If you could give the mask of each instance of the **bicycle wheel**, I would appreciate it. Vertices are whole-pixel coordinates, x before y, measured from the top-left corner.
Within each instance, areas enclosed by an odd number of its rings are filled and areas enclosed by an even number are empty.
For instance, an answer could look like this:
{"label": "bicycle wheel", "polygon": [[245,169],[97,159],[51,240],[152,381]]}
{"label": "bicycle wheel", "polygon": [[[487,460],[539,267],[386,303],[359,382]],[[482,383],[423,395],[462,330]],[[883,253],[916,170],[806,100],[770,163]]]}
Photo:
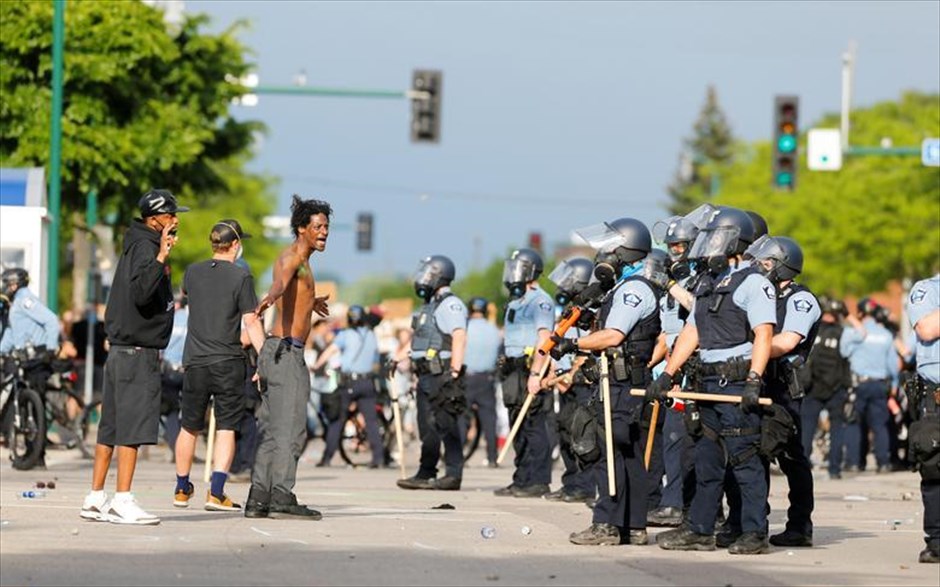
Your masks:
{"label": "bicycle wheel", "polygon": [[14,468],[20,470],[28,470],[36,466],[42,457],[45,443],[46,431],[45,411],[41,397],[36,391],[27,387],[21,387],[16,391],[18,395],[16,403],[11,407],[14,411],[7,433],[7,441],[10,451],[10,457]]}
{"label": "bicycle wheel", "polygon": [[95,399],[89,405],[84,407],[81,416],[80,429],[83,445],[86,447],[96,445],[97,427],[100,417],[101,399]]}
{"label": "bicycle wheel", "polygon": [[[357,410],[351,411],[343,425],[339,448],[340,456],[347,464],[355,466],[368,466],[372,461],[372,448],[369,442],[364,419],[361,413]],[[382,429],[382,418],[379,418],[380,433],[384,439],[385,433]]]}
{"label": "bicycle wheel", "polygon": [[479,446],[481,437],[483,433],[482,426],[478,410],[470,408],[468,412],[468,417],[469,421],[466,438],[465,437],[463,448],[464,462],[467,463]]}

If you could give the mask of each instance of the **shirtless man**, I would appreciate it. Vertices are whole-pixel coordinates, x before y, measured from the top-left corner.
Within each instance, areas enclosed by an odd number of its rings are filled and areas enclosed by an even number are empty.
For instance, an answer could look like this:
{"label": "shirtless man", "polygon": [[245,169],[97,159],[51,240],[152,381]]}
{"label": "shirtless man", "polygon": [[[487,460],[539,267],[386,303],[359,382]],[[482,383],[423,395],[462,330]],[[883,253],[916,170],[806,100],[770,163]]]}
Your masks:
{"label": "shirtless man", "polygon": [[259,355],[258,368],[262,392],[262,403],[259,414],[259,431],[261,436],[252,473],[252,483],[245,507],[245,516],[251,518],[290,518],[318,520],[322,517],[319,512],[298,503],[293,491],[298,461],[306,440],[306,406],[309,394],[309,380],[303,354],[305,340],[310,329],[313,311],[322,316],[328,316],[327,296],[316,296],[314,278],[309,259],[313,252],[325,250],[332,210],[328,203],[317,200],[303,200],[295,194],[291,207],[291,226],[295,239],[291,245],[282,251],[274,265],[272,287],[260,302],[255,312],[259,316],[269,307],[276,304],[278,315],[270,336],[265,342]]}

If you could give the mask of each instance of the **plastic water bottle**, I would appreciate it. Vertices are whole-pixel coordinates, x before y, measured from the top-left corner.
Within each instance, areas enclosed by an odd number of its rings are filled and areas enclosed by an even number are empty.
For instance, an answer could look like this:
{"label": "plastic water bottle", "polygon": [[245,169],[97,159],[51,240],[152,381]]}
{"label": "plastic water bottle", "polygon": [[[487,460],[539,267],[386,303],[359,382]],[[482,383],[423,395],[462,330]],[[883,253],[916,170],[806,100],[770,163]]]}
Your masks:
{"label": "plastic water bottle", "polygon": [[495,527],[488,526],[484,526],[481,530],[481,536],[485,539],[491,539],[495,537],[496,533]]}
{"label": "plastic water bottle", "polygon": [[28,490],[21,492],[20,497],[24,499],[38,499],[45,498],[47,494],[45,490]]}

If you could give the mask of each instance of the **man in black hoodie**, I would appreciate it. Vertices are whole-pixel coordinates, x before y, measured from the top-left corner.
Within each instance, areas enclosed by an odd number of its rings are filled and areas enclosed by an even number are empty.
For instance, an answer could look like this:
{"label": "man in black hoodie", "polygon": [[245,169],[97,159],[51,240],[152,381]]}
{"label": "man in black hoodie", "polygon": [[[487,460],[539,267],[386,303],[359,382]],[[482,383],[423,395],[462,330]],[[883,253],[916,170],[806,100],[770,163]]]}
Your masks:
{"label": "man in black hoodie", "polygon": [[[105,385],[98,434],[91,492],[85,498],[80,515],[85,519],[125,524],[149,525],[158,524],[161,519],[141,509],[130,492],[140,445],[157,444],[161,394],[160,351],[167,346],[173,326],[174,302],[167,260],[176,241],[177,213],[187,211],[168,190],[152,189],[139,200],[141,218],[134,220],[125,234],[123,252],[116,269],[105,313],[105,327],[111,347],[105,367]],[[103,487],[116,445],[117,449],[117,478],[115,495],[109,501]]]}

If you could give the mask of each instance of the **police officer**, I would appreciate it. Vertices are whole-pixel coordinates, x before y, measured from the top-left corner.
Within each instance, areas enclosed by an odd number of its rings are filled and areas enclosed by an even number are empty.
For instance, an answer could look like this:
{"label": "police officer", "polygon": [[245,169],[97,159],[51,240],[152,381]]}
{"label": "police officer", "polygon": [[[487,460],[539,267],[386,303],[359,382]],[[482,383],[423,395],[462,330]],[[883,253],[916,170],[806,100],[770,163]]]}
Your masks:
{"label": "police officer", "polygon": [[899,369],[893,334],[875,319],[875,315],[882,307],[868,298],[863,298],[857,303],[861,322],[859,327],[844,330],[840,346],[844,355],[848,357],[853,377],[855,401],[854,409],[858,419],[849,425],[846,432],[847,470],[858,471],[867,455],[861,452],[861,429],[863,421],[874,436],[874,449],[878,473],[890,473],[889,434],[888,422],[889,416],[887,403],[892,381],[897,376]]}
{"label": "police officer", "polygon": [[753,241],[754,226],[747,214],[739,209],[722,207],[712,213],[693,244],[690,256],[709,271],[696,286],[694,307],[662,374],[647,389],[647,400],[663,399],[672,387],[675,375],[698,346],[700,350],[702,386],[705,392],[743,397],[741,403],[699,402],[703,434],[695,440],[696,491],[691,506],[688,525],[659,534],[657,541],[661,548],[669,550],[714,550],[716,546],[713,533],[728,463],[743,497],[741,524],[743,533],[729,548],[730,554],[755,554],[768,552],[766,503],[768,491],[764,467],[755,447],[760,437],[760,416],[756,413],[764,372],[769,358],[776,316],[776,292],[774,286],[753,266],[741,258],[745,250]]}
{"label": "police officer", "polygon": [[[476,430],[477,434],[483,434],[486,442],[487,466],[493,468],[497,467],[496,414],[496,400],[495,371],[502,341],[502,337],[498,328],[487,319],[488,301],[482,297],[474,297],[469,302],[470,318],[467,325],[467,339],[465,360],[466,370],[466,397],[468,406],[478,411],[482,431]],[[465,418],[461,420],[463,432],[461,438],[466,438],[469,420]]]}
{"label": "police officer", "polygon": [[[595,378],[586,378],[583,367],[590,354],[585,352],[577,355],[572,360],[572,355],[562,355],[556,366],[559,373],[555,386],[559,393],[560,406],[557,416],[560,452],[565,468],[561,479],[562,487],[542,496],[549,501],[562,501],[568,503],[586,502],[596,497],[597,483],[594,466],[600,454],[596,436],[596,419],[594,415],[593,403]],[[563,308],[568,308],[588,286],[593,273],[593,263],[589,258],[575,257],[566,260],[559,264],[548,278],[556,285],[555,302]],[[565,333],[565,338],[572,339],[582,338],[590,333],[591,315],[581,319]]]}
{"label": "police officer", "polygon": [[807,394],[801,405],[802,441],[805,455],[809,458],[813,450],[813,441],[818,425],[820,413],[824,407],[828,413],[829,431],[828,471],[830,480],[840,479],[844,456],[846,421],[844,410],[851,379],[848,361],[841,353],[839,346],[844,327],[840,320],[846,314],[844,303],[839,300],[820,297],[821,317],[816,338],[808,358],[806,368],[808,383]]}
{"label": "police officer", "polygon": [[[466,406],[464,386],[464,360],[466,345],[467,309],[463,302],[451,292],[449,286],[455,277],[455,266],[447,256],[433,255],[420,262],[414,276],[415,293],[425,302],[413,317],[412,328],[414,332],[411,347],[411,357],[418,379],[417,388],[418,425],[421,442],[420,470],[413,476],[396,482],[402,489],[460,490],[463,467],[462,440],[459,423]],[[445,477],[436,478],[442,441],[444,445]]]}
{"label": "police officer", "polygon": [[[646,386],[651,380],[649,364],[661,328],[658,309],[659,299],[666,281],[665,268],[645,273],[650,267],[644,262],[652,247],[651,233],[644,224],[632,218],[622,218],[579,231],[584,239],[598,250],[595,259],[595,276],[602,281],[614,277],[620,282],[610,292],[597,314],[597,330],[580,339],[557,339],[555,353],[559,355],[576,350],[603,352],[608,356],[613,445],[615,496],[609,494],[610,481],[606,467],[597,469],[599,496],[593,510],[592,525],[586,529],[570,535],[569,540],[577,545],[618,545],[624,539],[635,545],[648,544],[646,528],[648,491],[647,474],[643,461],[643,441],[640,424],[644,405],[642,399],[629,396],[630,388]],[[604,423],[603,405],[598,401],[598,422]],[[606,443],[601,443],[602,462],[606,462]]]}
{"label": "police officer", "polygon": [[[670,281],[667,293],[660,298],[660,318],[662,329],[662,354],[654,358],[654,362],[659,362],[670,353],[688,317],[692,304],[692,297],[687,289],[694,278],[688,257],[689,250],[699,231],[697,226],[686,217],[674,216],[653,226],[653,239],[667,247]],[[648,524],[654,526],[676,527],[681,523],[683,514],[690,507],[695,484],[694,471],[693,443],[688,434],[682,411],[670,409],[665,412],[661,437],[655,440],[661,448],[665,478],[658,507],[648,514]],[[685,365],[684,371],[690,371],[692,361]],[[651,481],[655,483],[657,479],[651,475]]]}
{"label": "police officer", "polygon": [[10,307],[8,317],[8,327],[4,328],[0,345],[0,354],[7,354],[14,350],[24,349],[29,345],[37,348],[44,347],[49,352],[55,352],[59,346],[59,337],[61,329],[57,318],[28,287],[29,281],[28,271],[21,268],[11,268],[0,273],[0,282],[3,296],[10,300]]}
{"label": "police officer", "polygon": [[771,545],[786,547],[811,547],[813,527],[811,516],[814,506],[814,490],[812,466],[803,447],[801,409],[804,391],[796,370],[804,364],[815,339],[821,311],[815,296],[804,286],[793,281],[803,268],[803,252],[797,242],[787,237],[764,235],[747,250],[765,275],[777,288],[777,320],[772,341],[771,357],[765,377],[767,394],[774,402],[789,412],[796,426],[796,434],[792,436],[777,461],[788,482],[790,503],[785,531],[770,537]]}
{"label": "police officer", "polygon": [[325,366],[331,357],[340,352],[340,371],[339,384],[336,392],[340,393],[340,416],[329,423],[324,454],[317,466],[328,466],[338,447],[350,404],[356,401],[359,411],[364,417],[367,437],[372,453],[370,468],[378,468],[385,464],[384,446],[379,428],[376,410],[377,394],[374,382],[374,375],[379,359],[377,340],[373,330],[366,323],[366,310],[361,305],[351,305],[347,312],[347,327],[339,332],[329,347],[320,354],[312,369],[317,370]]}
{"label": "police officer", "polygon": [[[522,248],[513,252],[505,262],[502,281],[509,293],[510,300],[507,305],[504,322],[504,356],[501,360],[500,376],[502,380],[503,400],[512,423],[516,420],[527,393],[538,394],[542,388],[541,371],[544,361],[551,359],[534,352],[550,337],[554,323],[553,300],[537,284],[543,269],[542,257],[534,249]],[[539,497],[550,491],[551,473],[551,450],[547,421],[550,399],[547,395],[536,395],[513,442],[515,468],[511,485],[493,491],[496,496]]]}
{"label": "police officer", "polygon": [[931,278],[916,282],[911,290],[907,307],[910,323],[916,335],[916,352],[917,374],[909,385],[909,404],[915,421],[911,427],[909,437],[921,475],[921,490],[924,507],[924,527],[926,547],[919,555],[919,563],[940,563],[940,447],[940,371],[940,272]]}

